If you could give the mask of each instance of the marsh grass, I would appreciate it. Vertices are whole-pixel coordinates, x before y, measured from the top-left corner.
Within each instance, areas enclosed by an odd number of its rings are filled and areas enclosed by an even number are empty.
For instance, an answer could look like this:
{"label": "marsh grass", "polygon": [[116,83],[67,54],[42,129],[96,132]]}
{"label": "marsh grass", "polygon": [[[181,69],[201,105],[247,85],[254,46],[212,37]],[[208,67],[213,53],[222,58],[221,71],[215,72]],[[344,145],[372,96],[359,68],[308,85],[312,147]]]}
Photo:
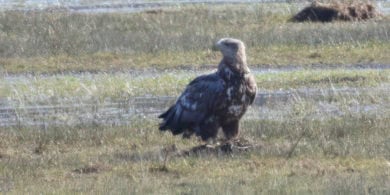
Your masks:
{"label": "marsh grass", "polygon": [[164,68],[186,66],[199,66],[203,64],[217,64],[220,56],[211,52],[212,44],[222,37],[234,37],[242,39],[246,43],[248,50],[249,62],[253,64],[281,66],[295,64],[307,65],[315,64],[385,63],[389,61],[388,55],[382,55],[389,52],[389,20],[386,16],[380,20],[372,20],[365,22],[339,22],[327,24],[307,23],[299,24],[286,22],[295,9],[293,5],[281,4],[258,5],[188,6],[178,9],[166,9],[156,14],[151,14],[146,12],[136,13],[116,13],[86,14],[63,12],[28,12],[6,11],[0,13],[0,62],[3,72],[15,73],[22,72],[50,72],[112,70],[135,68],[148,68],[153,67]]}

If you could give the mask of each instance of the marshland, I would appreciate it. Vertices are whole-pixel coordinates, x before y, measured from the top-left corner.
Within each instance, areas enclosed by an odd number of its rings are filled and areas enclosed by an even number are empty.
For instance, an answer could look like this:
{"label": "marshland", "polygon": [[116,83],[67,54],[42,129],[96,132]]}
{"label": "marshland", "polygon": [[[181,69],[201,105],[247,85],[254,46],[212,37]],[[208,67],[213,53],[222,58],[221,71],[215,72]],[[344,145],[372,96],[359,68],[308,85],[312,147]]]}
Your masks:
{"label": "marshland", "polygon": [[[190,193],[195,194],[319,193],[388,194],[390,189],[390,17],[384,12],[380,17],[364,21],[337,21],[329,23],[305,22],[301,23],[289,22],[290,18],[308,3],[269,3],[247,2],[239,4],[181,4],[144,10],[128,11],[80,11],[69,9],[30,9],[18,6],[0,10],[0,192],[13,194],[30,193],[57,193],[168,194]],[[214,71],[222,55],[213,49],[213,44],[221,37],[236,37],[246,43],[248,63],[259,87],[255,102],[241,121],[240,138],[252,146],[248,150],[227,152],[219,151],[181,154],[205,143],[196,138],[186,139],[159,132],[157,116],[171,105],[189,82],[196,76]],[[386,1],[381,6],[390,7]]]}

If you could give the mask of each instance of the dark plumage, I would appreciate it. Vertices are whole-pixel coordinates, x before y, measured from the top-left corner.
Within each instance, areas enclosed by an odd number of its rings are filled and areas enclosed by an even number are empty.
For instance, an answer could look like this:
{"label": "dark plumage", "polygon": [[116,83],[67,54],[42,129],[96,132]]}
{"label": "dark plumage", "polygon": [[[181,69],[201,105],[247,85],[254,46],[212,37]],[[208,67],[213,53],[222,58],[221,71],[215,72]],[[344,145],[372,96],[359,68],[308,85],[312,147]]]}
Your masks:
{"label": "dark plumage", "polygon": [[181,134],[185,137],[190,137],[193,133],[205,140],[216,137],[220,127],[228,140],[237,137],[239,130],[239,121],[246,111],[249,105],[253,103],[256,92],[256,84],[254,78],[251,74],[246,62],[245,48],[244,44],[240,40],[229,38],[225,38],[218,41],[216,45],[223,54],[223,58],[219,64],[217,72],[211,74],[199,76],[189,83],[185,90],[178,99],[175,104],[158,117],[163,119],[159,129],[164,131],[169,129],[174,135]]}

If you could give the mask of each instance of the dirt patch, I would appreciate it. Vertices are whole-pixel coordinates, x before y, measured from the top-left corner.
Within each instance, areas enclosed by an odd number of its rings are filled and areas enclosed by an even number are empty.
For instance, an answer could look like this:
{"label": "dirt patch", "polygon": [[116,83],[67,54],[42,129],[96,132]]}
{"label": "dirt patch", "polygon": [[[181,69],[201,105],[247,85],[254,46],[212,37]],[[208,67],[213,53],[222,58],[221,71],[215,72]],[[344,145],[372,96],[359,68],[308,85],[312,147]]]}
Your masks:
{"label": "dirt patch", "polygon": [[311,5],[304,8],[300,12],[293,16],[290,20],[296,22],[312,21],[313,22],[331,22],[336,20],[347,21],[358,21],[370,19],[375,18],[382,15],[371,2],[363,2],[355,1],[348,3],[333,2],[331,3],[322,3],[315,1]]}

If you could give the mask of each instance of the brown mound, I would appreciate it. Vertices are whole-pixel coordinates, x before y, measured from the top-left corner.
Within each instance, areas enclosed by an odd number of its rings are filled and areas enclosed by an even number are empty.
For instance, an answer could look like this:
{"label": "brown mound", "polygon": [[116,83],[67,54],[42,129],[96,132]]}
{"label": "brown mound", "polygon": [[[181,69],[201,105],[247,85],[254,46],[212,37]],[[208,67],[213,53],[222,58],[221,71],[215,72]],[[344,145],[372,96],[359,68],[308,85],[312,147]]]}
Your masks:
{"label": "brown mound", "polygon": [[335,20],[350,21],[358,21],[365,20],[377,17],[381,15],[377,10],[373,4],[369,2],[353,2],[348,4],[346,3],[337,3],[339,2],[329,4],[325,4],[317,2],[313,2],[310,6],[306,7],[290,19],[291,21],[298,22],[310,21],[317,22],[330,22]]}

